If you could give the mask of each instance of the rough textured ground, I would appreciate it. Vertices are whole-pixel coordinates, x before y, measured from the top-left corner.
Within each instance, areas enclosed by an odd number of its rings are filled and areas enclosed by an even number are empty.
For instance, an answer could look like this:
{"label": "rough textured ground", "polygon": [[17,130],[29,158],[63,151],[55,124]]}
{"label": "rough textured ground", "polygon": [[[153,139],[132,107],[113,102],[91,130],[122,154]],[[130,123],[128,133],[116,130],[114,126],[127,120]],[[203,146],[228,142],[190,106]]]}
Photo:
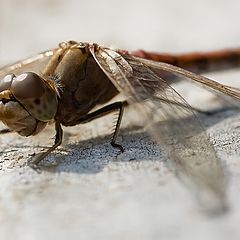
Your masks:
{"label": "rough textured ground", "polygon": [[[228,199],[230,210],[224,215],[212,217],[207,216],[201,209],[190,191],[174,174],[167,166],[168,160],[162,157],[160,150],[151,140],[143,129],[131,128],[123,129],[120,134],[119,141],[125,148],[125,152],[119,155],[110,147],[109,140],[112,116],[85,125],[65,129],[64,144],[47,158],[47,162],[58,163],[57,167],[39,172],[27,166],[23,167],[27,160],[52,143],[53,129],[50,125],[41,135],[30,138],[23,138],[13,133],[0,136],[0,238],[5,240],[18,239],[30,240],[35,239],[195,239],[239,239],[240,233],[239,227],[240,215],[239,199],[240,195],[239,122],[240,118],[239,110],[230,109],[212,116],[200,116],[219,156],[226,167],[229,181],[228,186]],[[194,2],[185,0],[179,1],[118,1],[105,0],[100,3],[89,1],[28,1],[8,1],[0,0],[0,61],[2,65],[28,56],[45,49],[53,47],[60,41],[71,39],[82,41],[98,42],[110,46],[126,49],[139,49],[179,52],[240,46],[240,31],[237,25],[239,21],[239,2],[232,0],[227,2],[218,0]],[[182,90],[189,93],[189,99],[205,109],[215,102],[193,88],[182,86]],[[212,75],[215,79],[239,86],[239,71]]]}

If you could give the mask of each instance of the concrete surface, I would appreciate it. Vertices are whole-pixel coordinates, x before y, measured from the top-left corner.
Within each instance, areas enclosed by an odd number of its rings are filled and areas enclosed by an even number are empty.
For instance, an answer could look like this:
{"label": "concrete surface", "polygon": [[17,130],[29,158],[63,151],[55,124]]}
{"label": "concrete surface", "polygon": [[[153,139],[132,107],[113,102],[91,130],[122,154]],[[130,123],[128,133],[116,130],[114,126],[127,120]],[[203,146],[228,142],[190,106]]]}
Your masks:
{"label": "concrete surface", "polygon": [[[229,212],[220,216],[210,217],[204,214],[189,189],[184,186],[167,166],[168,159],[163,158],[159,149],[151,140],[143,129],[131,128],[122,129],[118,140],[124,147],[126,151],[119,156],[109,143],[110,131],[113,118],[110,116],[85,125],[65,129],[64,144],[47,158],[45,162],[58,163],[56,167],[39,173],[27,166],[23,166],[26,161],[52,143],[53,129],[51,125],[39,135],[31,138],[23,138],[13,133],[0,136],[0,239],[8,240],[15,239],[31,240],[40,239],[189,239],[239,239],[240,235],[239,225],[240,217],[239,199],[240,195],[239,122],[240,116],[238,110],[231,109],[210,117],[200,116],[219,156],[226,167],[229,179],[228,192]],[[105,0],[100,3],[96,1],[32,1],[28,0],[16,1],[0,0],[0,61],[1,65],[32,55],[38,52],[55,46],[58,42],[70,39],[95,42],[124,49],[137,49],[141,48],[149,50],[178,52],[207,50],[239,46],[240,39],[239,20],[239,1],[207,0],[197,2],[188,0],[178,1],[115,1]],[[207,107],[214,103],[211,98],[206,98],[194,88],[187,88],[183,86],[181,90],[190,93],[189,99],[201,107]],[[237,86],[240,71],[208,75],[215,79]]]}

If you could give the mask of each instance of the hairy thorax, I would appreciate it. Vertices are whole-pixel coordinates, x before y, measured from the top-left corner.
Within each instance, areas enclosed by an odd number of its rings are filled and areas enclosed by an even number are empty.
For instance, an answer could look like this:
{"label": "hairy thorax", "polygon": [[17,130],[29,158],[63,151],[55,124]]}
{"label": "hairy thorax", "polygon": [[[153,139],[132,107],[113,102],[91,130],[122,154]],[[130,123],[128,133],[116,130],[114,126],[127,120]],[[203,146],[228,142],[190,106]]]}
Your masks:
{"label": "hairy thorax", "polygon": [[60,98],[57,113],[55,117],[55,120],[66,126],[74,125],[98,104],[103,104],[110,100],[118,93],[116,89],[107,77],[99,67],[89,52],[85,52],[81,49],[77,48],[64,49],[66,50],[61,49],[51,60],[46,69],[44,74],[55,79],[55,81],[58,81]]}

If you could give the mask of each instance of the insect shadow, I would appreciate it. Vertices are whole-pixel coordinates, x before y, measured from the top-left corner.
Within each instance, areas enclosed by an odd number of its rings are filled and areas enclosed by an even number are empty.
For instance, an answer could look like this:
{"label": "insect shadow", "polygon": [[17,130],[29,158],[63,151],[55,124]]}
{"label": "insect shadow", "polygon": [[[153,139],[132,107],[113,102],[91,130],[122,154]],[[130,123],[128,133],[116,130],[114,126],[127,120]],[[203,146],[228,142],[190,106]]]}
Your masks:
{"label": "insect shadow", "polygon": [[[51,153],[49,157],[43,161],[43,165],[40,165],[41,171],[49,171],[58,173],[61,172],[70,172],[82,174],[92,174],[100,172],[111,162],[123,161],[127,162],[136,161],[167,161],[166,157],[163,156],[161,149],[157,143],[155,143],[143,128],[134,126],[126,128],[120,130],[120,135],[117,142],[122,145],[125,151],[122,153],[117,149],[113,148],[110,144],[110,137],[108,136],[101,137],[85,140],[75,143],[68,143],[68,139],[71,135],[71,133],[65,131],[64,142],[61,148],[53,153]],[[233,117],[239,113],[238,109],[227,109],[229,110],[220,111],[210,116],[197,113],[196,115],[201,121],[201,122],[206,129],[217,124],[225,119]],[[57,166],[48,167],[52,165],[52,158]]]}

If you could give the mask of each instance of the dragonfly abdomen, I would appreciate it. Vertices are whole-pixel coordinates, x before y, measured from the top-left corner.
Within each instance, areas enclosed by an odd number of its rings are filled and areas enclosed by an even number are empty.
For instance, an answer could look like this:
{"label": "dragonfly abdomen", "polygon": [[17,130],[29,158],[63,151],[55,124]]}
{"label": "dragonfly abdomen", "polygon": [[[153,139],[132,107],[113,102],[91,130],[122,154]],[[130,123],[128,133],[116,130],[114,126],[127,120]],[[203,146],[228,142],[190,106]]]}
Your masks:
{"label": "dragonfly abdomen", "polygon": [[156,53],[139,50],[131,53],[131,55],[155,61],[168,63],[177,66],[191,71],[197,73],[204,73],[217,71],[221,71],[230,69],[240,67],[240,48],[224,50],[217,51],[207,52],[201,52],[182,54],[176,54]]}

